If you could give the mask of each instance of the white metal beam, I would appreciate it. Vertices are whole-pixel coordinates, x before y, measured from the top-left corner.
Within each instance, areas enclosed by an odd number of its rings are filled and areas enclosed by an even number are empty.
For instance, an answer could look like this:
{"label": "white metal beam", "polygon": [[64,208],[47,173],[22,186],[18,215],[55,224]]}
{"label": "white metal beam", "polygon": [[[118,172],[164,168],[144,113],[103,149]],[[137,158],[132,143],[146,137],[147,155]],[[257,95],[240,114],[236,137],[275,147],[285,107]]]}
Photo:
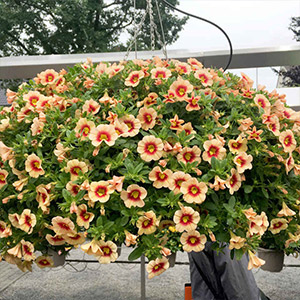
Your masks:
{"label": "white metal beam", "polygon": [[[125,52],[111,52],[109,53],[71,54],[57,55],[51,55],[6,57],[0,58],[0,79],[28,78],[32,78],[38,73],[48,68],[52,68],[58,71],[63,68],[66,68],[80,62],[84,62],[89,56],[95,64],[101,61],[116,62],[124,59]],[[300,46],[299,45],[288,46],[264,48],[238,49],[234,51],[232,62],[230,68],[234,69],[239,68],[248,68],[278,66],[285,66],[300,65]],[[194,52],[187,50],[168,50],[168,57],[184,61],[191,57],[195,57],[207,67],[215,66],[218,67],[224,67],[228,60],[228,50],[216,51]],[[157,56],[163,57],[161,51],[140,51],[137,58],[144,59],[148,59]],[[131,53],[128,59],[134,59],[134,53]]]}

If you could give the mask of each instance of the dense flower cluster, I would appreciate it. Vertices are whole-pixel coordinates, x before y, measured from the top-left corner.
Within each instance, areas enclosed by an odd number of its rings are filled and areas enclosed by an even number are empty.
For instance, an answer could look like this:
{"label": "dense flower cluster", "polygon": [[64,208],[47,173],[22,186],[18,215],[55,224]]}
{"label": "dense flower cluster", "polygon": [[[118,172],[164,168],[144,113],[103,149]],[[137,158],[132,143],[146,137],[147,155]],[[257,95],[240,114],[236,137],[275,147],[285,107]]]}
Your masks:
{"label": "dense flower cluster", "polygon": [[5,260],[24,269],[30,269],[33,261],[42,268],[54,266],[47,249],[64,252],[80,245],[83,251],[96,257],[100,263],[115,262],[118,256],[117,248],[124,243],[134,248],[129,258],[136,259],[144,253],[150,260],[147,268],[150,278],[163,272],[169,267],[168,256],[177,251],[202,251],[208,238],[214,242],[214,249],[221,249],[227,243],[238,259],[247,251],[250,257],[249,268],[260,266],[262,262],[253,254],[259,245],[292,253],[296,251],[300,238],[299,214],[300,204],[300,114],[287,107],[284,95],[266,91],[264,87],[253,89],[253,81],[243,73],[241,77],[220,70],[204,68],[197,59],[189,59],[186,63],[175,60],[165,61],[156,58],[146,61],[136,60],[111,64],[102,62],[94,66],[90,60],[65,71],[46,70],[28,83],[22,85],[16,93],[8,90],[7,99],[11,106],[0,109],[0,251]]}

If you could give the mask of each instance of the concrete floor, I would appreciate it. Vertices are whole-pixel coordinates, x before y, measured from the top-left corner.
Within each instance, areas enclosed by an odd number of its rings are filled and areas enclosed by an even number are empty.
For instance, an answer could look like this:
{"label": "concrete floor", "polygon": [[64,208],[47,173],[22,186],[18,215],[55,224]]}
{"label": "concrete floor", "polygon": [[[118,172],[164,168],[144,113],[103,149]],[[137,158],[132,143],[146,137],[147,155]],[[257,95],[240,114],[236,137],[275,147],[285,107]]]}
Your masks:
{"label": "concrete floor", "polygon": [[[140,265],[135,265],[113,264],[107,265],[76,263],[49,270],[41,270],[35,266],[32,273],[28,272],[24,274],[15,267],[4,262],[0,264],[0,300],[72,300],[77,299],[92,300],[96,299],[103,300],[140,300]],[[260,288],[273,300],[300,300],[300,286],[299,282],[300,268],[286,267],[279,273],[271,273],[260,270],[254,270],[254,274]],[[179,300],[184,299],[184,284],[190,282],[189,273],[189,267],[186,265],[176,265],[175,267],[168,270],[160,276],[146,281],[146,288],[147,300]],[[93,259],[93,257],[84,256],[81,251],[74,251],[70,258],[87,259]],[[296,259],[291,257],[286,257],[285,264],[300,264],[300,258]],[[176,261],[187,262],[188,260],[186,253],[179,253]],[[121,260],[125,260],[129,254],[128,249],[122,249]]]}

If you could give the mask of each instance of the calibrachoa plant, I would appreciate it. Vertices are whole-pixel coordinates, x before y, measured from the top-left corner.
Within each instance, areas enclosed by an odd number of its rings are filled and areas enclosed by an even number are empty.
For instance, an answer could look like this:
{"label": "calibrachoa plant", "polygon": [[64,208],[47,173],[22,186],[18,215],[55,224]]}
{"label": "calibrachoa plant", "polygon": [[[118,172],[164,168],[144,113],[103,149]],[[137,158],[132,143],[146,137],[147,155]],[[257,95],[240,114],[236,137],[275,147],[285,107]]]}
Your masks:
{"label": "calibrachoa plant", "polygon": [[287,106],[284,95],[266,91],[264,87],[253,89],[253,81],[243,73],[241,77],[220,70],[204,68],[200,62],[191,58],[186,63],[175,60],[165,61],[156,58],[147,61],[135,60],[111,64],[107,63],[94,64],[89,60],[66,71],[47,70],[19,88],[18,92],[7,91],[8,101],[12,106],[0,109],[0,238],[0,251],[5,260],[24,270],[31,269],[33,261],[41,268],[54,266],[48,250],[64,253],[79,245],[83,251],[96,257],[100,263],[114,262],[118,257],[117,248],[123,244],[134,249],[128,259],[136,259],[144,253],[150,261],[147,268],[150,278],[160,274],[169,267],[168,256],[177,251],[202,251],[207,241],[212,240],[214,250],[221,251],[228,243],[234,257],[240,258],[244,253],[249,252],[249,269],[260,266],[263,262],[254,255],[258,246],[295,253],[300,242],[299,210],[300,178],[300,114]]}

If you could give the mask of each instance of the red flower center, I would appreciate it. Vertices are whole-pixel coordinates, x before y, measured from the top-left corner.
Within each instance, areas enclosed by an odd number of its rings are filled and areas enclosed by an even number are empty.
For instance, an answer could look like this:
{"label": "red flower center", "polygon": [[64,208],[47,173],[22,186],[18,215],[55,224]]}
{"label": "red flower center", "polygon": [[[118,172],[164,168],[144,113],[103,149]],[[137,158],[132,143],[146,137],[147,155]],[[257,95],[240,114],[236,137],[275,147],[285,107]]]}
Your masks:
{"label": "red flower center", "polygon": [[201,192],[201,191],[198,186],[194,185],[191,185],[189,188],[189,194],[193,196],[196,196],[200,194]]}
{"label": "red flower center", "polygon": [[46,75],[46,82],[52,82],[54,80],[55,76],[52,74],[50,73]]}
{"label": "red flower center", "polygon": [[208,151],[210,157],[217,157],[219,153],[219,148],[215,146],[211,145]]}
{"label": "red flower center", "polygon": [[155,75],[155,78],[166,78],[166,73],[163,71],[157,71]]}
{"label": "red flower center", "polygon": [[31,166],[32,170],[36,171],[40,171],[41,170],[40,167],[40,162],[38,160],[34,160],[31,162]]}
{"label": "red flower center", "polygon": [[186,162],[193,162],[193,161],[195,158],[195,153],[191,151],[184,153],[183,157]]}
{"label": "red flower center", "polygon": [[290,135],[289,135],[285,137],[284,141],[284,145],[287,147],[289,147],[292,143],[292,139]]}
{"label": "red flower center", "polygon": [[81,131],[82,135],[86,137],[86,135],[87,137],[90,131],[90,126],[89,126],[86,124],[82,126]]}
{"label": "red flower center", "polygon": [[283,226],[283,223],[279,221],[280,222],[278,222],[275,224],[273,226],[274,229],[277,229]]}
{"label": "red flower center", "polygon": [[71,166],[70,173],[73,175],[79,176],[78,175],[81,170],[82,172],[81,167],[77,166],[76,166],[72,167]]}
{"label": "red flower center", "polygon": [[178,97],[182,97],[186,94],[187,88],[187,87],[183,85],[179,85],[176,90],[176,94]]}
{"label": "red flower center", "polygon": [[196,246],[200,244],[200,240],[199,237],[195,236],[189,236],[186,242],[191,246]]}
{"label": "red flower center", "polygon": [[36,96],[31,96],[29,99],[30,104],[35,107],[36,106],[38,101],[39,101],[39,98]]}
{"label": "red flower center", "polygon": [[141,192],[138,190],[133,190],[129,193],[128,194],[128,198],[133,201],[139,201],[140,199]]}
{"label": "red flower center", "polygon": [[59,223],[56,224],[61,228],[65,230],[70,230],[69,224],[68,226],[67,224],[63,222],[59,222]]}
{"label": "red flower center", "polygon": [[107,195],[107,187],[105,186],[98,186],[95,191],[95,193],[99,198],[103,197]]}
{"label": "red flower center", "polygon": [[139,80],[139,75],[138,74],[134,74],[134,76],[133,74],[130,80],[130,82],[134,84],[138,82]]}
{"label": "red flower center", "polygon": [[238,181],[237,177],[235,176],[237,175],[232,175],[232,176],[229,182],[231,187],[234,187],[235,185]]}
{"label": "red flower center", "polygon": [[111,248],[107,246],[104,246],[100,247],[102,251],[104,256],[110,256],[112,252]]}
{"label": "red flower center", "polygon": [[157,147],[155,143],[151,142],[147,143],[146,143],[144,148],[146,153],[149,155],[154,155],[157,151]]}
{"label": "red flower center", "polygon": [[145,113],[144,116],[144,121],[146,124],[150,124],[151,123],[153,119],[151,114],[147,113]]}
{"label": "red flower center", "polygon": [[192,223],[192,216],[189,214],[183,214],[181,217],[181,223],[185,225],[188,225]]}
{"label": "red flower center", "polygon": [[150,219],[146,219],[146,220],[142,222],[142,228],[148,228],[152,226],[153,224],[153,220],[151,217]]}
{"label": "red flower center", "polygon": [[103,140],[108,141],[108,143],[111,139],[111,137],[109,133],[105,131],[99,131],[97,137],[97,141],[100,142]]}
{"label": "red flower center", "polygon": [[153,267],[152,272],[154,273],[158,272],[164,268],[164,263],[161,263],[157,264]]}

